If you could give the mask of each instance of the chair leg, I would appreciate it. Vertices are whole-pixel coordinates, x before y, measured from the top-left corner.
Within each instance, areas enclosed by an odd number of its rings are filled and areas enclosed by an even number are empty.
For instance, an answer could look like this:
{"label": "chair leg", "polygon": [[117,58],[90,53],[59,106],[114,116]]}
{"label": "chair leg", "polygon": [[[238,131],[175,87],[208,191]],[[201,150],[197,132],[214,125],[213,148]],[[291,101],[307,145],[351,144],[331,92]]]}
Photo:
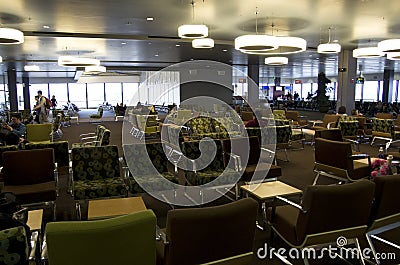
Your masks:
{"label": "chair leg", "polygon": [[317,174],[312,185],[313,185],[313,186],[317,184],[318,179],[320,175],[320,172],[317,172]]}
{"label": "chair leg", "polygon": [[370,248],[373,254],[373,256],[375,260],[377,265],[381,264],[380,263],[379,259],[377,258],[377,254],[374,246],[372,242],[372,240],[369,234],[367,232],[366,234],[366,238]]}
{"label": "chair leg", "polygon": [[377,137],[373,137],[373,138],[370,145],[373,146],[374,142],[376,138]]}

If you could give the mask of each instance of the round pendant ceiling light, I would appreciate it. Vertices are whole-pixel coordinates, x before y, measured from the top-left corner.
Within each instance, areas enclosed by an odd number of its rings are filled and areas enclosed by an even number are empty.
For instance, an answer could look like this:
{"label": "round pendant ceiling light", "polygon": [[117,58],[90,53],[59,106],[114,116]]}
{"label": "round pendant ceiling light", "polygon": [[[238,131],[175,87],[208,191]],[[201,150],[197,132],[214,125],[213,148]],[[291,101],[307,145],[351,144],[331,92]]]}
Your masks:
{"label": "round pendant ceiling light", "polygon": [[104,66],[89,66],[85,67],[85,72],[88,73],[99,73],[106,72],[106,67]]}
{"label": "round pendant ceiling light", "polygon": [[252,52],[263,51],[274,50],[278,48],[278,44],[275,36],[265,35],[242,35],[244,36],[240,36],[235,39],[235,49],[244,52]]}
{"label": "round pendant ceiling light", "polygon": [[272,66],[280,66],[288,64],[288,58],[286,57],[269,57],[265,58],[265,64]]}
{"label": "round pendant ceiling light", "polygon": [[5,45],[12,44],[20,44],[24,42],[24,34],[20,30],[9,28],[0,28],[0,44],[7,44]]}
{"label": "round pendant ceiling light", "polygon": [[305,51],[307,47],[307,43],[306,40],[298,37],[281,37],[277,36],[276,39],[278,45],[277,49],[265,51],[251,52],[244,51],[245,53],[259,55],[265,55],[284,54],[288,54],[297,53]]}
{"label": "round pendant ceiling light", "polygon": [[208,27],[205,25],[181,25],[178,29],[178,36],[182,38],[204,38],[208,36]]}
{"label": "round pendant ceiling light", "polygon": [[392,52],[400,52],[400,39],[387,39],[389,40],[384,40],[378,43],[378,45],[377,45],[380,50],[385,53]]}
{"label": "round pendant ceiling light", "polygon": [[201,38],[199,39],[194,39],[192,42],[192,47],[195,48],[213,48],[214,46],[214,40],[210,38]]}
{"label": "round pendant ceiling light", "polygon": [[323,53],[327,54],[332,53],[339,53],[341,50],[341,45],[337,43],[324,43],[326,44],[322,44],[318,45],[317,50],[318,53]]}
{"label": "round pendant ceiling light", "polygon": [[356,58],[375,58],[384,56],[385,54],[376,47],[365,47],[363,48],[354,49],[353,52],[353,57]]}
{"label": "round pendant ceiling light", "polygon": [[81,67],[92,66],[98,66],[100,65],[100,61],[96,59],[88,58],[82,58],[70,56],[60,56],[58,60],[58,65],[61,66]]}
{"label": "round pendant ceiling light", "polygon": [[341,45],[337,43],[331,43],[331,29],[329,26],[328,31],[328,43],[325,43],[318,45],[317,50],[318,53],[330,54],[331,53],[339,53],[341,50]]}
{"label": "round pendant ceiling light", "polygon": [[392,53],[387,53],[387,59],[392,60],[400,60],[400,52],[390,52]]}

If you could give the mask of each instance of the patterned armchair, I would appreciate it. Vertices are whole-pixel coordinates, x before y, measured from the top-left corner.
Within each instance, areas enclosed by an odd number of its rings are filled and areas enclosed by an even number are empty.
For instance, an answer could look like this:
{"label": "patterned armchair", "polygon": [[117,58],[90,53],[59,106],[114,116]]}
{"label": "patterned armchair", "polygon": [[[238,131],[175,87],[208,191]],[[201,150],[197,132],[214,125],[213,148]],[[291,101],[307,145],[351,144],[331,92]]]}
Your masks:
{"label": "patterned armchair", "polygon": [[111,132],[106,127],[102,125],[98,125],[95,132],[93,133],[80,134],[80,143],[73,143],[72,146],[73,148],[77,147],[90,146],[102,146],[109,145],[110,141],[110,136]]}
{"label": "patterned armchair", "polygon": [[349,116],[340,116],[338,120],[337,127],[338,128],[341,130],[342,135],[344,138],[353,139],[357,139],[358,135],[359,127],[359,122],[355,117]]}
{"label": "patterned armchair", "polygon": [[377,118],[372,120],[372,132],[373,140],[371,141],[371,145],[373,145],[376,139],[380,139],[388,141],[386,145],[386,149],[389,147],[392,142],[400,139],[400,131],[395,131],[394,128],[394,121],[391,119],[379,119]]}
{"label": "patterned armchair", "polygon": [[79,147],[71,149],[72,171],[72,185],[73,195],[75,199],[80,200],[90,199],[103,197],[126,196],[126,186],[123,179],[120,174],[120,169],[117,146],[113,145],[107,146]]}
{"label": "patterned armchair", "polygon": [[[161,142],[155,143],[147,143],[145,144],[141,143],[125,145],[123,146],[125,162],[131,171],[129,175],[127,171],[125,177],[127,177],[130,195],[131,194],[143,193],[145,188],[148,191],[155,191],[153,192],[172,190],[173,186],[170,182],[179,183],[178,179],[175,174],[173,165],[169,161],[166,156]],[[157,176],[161,175],[166,181],[161,181]],[[140,184],[136,181],[139,180]]]}
{"label": "patterned armchair", "polygon": [[217,138],[217,134],[214,130],[214,128],[212,120],[210,117],[197,117],[192,119],[188,122],[188,126],[190,129],[190,135],[192,139],[200,139],[205,137],[209,137],[214,139]]}
{"label": "patterned armchair", "polygon": [[104,111],[102,107],[99,107],[96,114],[91,114],[89,117],[89,121],[92,122],[96,120],[99,122],[101,122],[101,121],[103,114]]}
{"label": "patterned armchair", "polygon": [[2,260],[1,264],[8,265],[25,265],[29,264],[29,248],[27,235],[25,230],[23,226],[14,227],[9,229],[1,230],[0,234],[1,256]]}
{"label": "patterned armchair", "polygon": [[[185,156],[194,161],[187,166],[192,170],[188,171],[185,171],[185,175],[186,181],[189,185],[196,186],[202,185],[213,181],[218,178],[218,183],[214,183],[217,185],[228,185],[232,184],[236,182],[240,176],[234,169],[228,169],[224,172],[225,168],[221,141],[217,140],[209,140],[215,143],[217,148],[216,153],[213,159],[209,165],[205,168],[200,170],[195,169],[200,167],[195,164],[195,159],[201,159],[198,164],[205,165],[209,161],[210,157],[207,155],[200,156],[201,152],[199,148],[200,141],[187,141],[183,143],[182,151]],[[206,148],[202,148],[202,152],[207,154],[212,152]]]}

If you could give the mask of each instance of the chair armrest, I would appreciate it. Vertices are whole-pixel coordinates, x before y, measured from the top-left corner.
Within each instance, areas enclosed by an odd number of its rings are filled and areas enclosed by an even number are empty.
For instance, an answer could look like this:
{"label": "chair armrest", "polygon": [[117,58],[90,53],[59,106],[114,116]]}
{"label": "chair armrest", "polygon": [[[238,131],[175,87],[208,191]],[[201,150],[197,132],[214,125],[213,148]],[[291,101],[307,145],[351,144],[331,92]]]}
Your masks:
{"label": "chair armrest", "polygon": [[82,146],[95,146],[99,143],[101,142],[99,141],[90,141],[88,142],[82,143]]}
{"label": "chair armrest", "polygon": [[346,138],[343,138],[343,141],[346,141],[351,143],[354,144],[358,145],[360,143],[358,141]]}
{"label": "chair armrest", "polygon": [[73,171],[71,167],[69,169],[68,177],[68,181],[67,185],[68,189],[67,191],[71,194],[73,194]]}
{"label": "chair armrest", "polygon": [[92,136],[97,134],[95,133],[87,133],[83,134],[81,134],[80,133],[79,138],[82,138]]}
{"label": "chair armrest", "polygon": [[353,154],[352,156],[351,154],[349,158],[352,160],[356,160],[368,158],[369,162],[370,160],[370,155],[366,154]]}
{"label": "chair armrest", "polygon": [[332,128],[336,128],[335,127],[336,122],[329,122],[327,125],[328,130],[329,129]]}
{"label": "chair armrest", "polygon": [[56,189],[56,193],[58,197],[59,194],[59,182],[58,169],[56,164],[55,167],[55,168],[53,172],[54,172],[54,177]]}
{"label": "chair armrest", "polygon": [[36,261],[36,255],[38,243],[39,232],[37,231],[35,231],[31,233],[30,243],[31,249],[31,250],[28,257],[29,263]]}
{"label": "chair armrest", "polygon": [[43,242],[41,248],[41,260],[42,264],[48,264],[48,258],[47,243],[45,235],[43,238]]}
{"label": "chair armrest", "polygon": [[294,207],[298,209],[304,213],[308,212],[302,208],[302,206],[286,198],[280,196],[276,196],[275,198],[281,201]]}
{"label": "chair armrest", "polygon": [[89,141],[97,139],[97,136],[92,136],[88,137],[80,138],[80,142],[83,143],[81,142]]}
{"label": "chair armrest", "polygon": [[157,241],[161,241],[161,239],[164,245],[168,245],[169,243],[166,238],[166,234],[158,227],[160,226],[156,226],[156,239]]}

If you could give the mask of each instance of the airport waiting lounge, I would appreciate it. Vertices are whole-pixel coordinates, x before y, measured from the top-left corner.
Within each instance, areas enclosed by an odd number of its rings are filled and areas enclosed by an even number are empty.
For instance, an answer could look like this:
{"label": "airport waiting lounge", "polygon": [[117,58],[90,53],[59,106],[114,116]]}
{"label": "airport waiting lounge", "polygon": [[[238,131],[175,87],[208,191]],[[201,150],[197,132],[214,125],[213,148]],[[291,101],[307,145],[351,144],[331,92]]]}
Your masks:
{"label": "airport waiting lounge", "polygon": [[400,1],[299,0],[289,1],[193,1],[103,1],[20,0],[0,4],[0,117],[2,124],[0,135],[0,264],[78,265],[129,264],[151,265],[366,264],[400,264],[400,115],[399,94],[400,66],[400,33],[396,10],[400,10]]}

